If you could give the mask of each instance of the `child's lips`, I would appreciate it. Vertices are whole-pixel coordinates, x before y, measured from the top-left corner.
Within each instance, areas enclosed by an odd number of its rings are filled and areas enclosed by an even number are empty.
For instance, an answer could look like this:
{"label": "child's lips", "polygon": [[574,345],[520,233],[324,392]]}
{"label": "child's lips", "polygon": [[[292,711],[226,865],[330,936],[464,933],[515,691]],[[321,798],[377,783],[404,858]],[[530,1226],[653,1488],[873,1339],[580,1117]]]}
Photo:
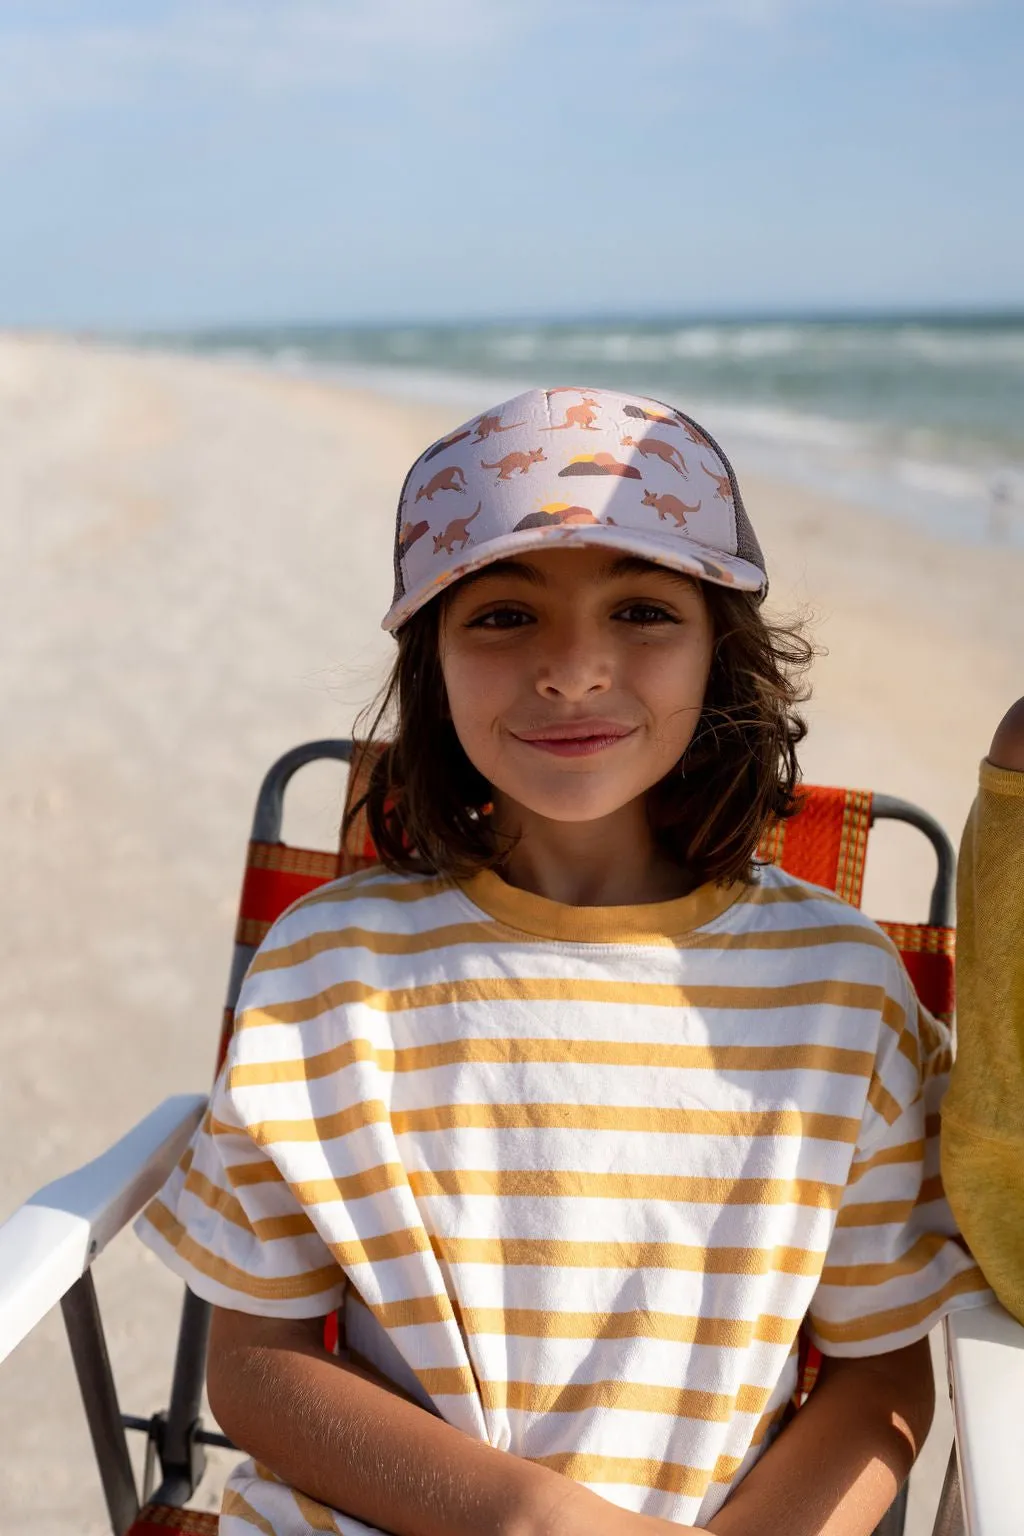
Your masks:
{"label": "child's lips", "polygon": [[637,727],[610,720],[596,719],[554,725],[534,731],[514,732],[516,739],[531,747],[562,757],[578,757],[597,753],[615,745],[634,733]]}

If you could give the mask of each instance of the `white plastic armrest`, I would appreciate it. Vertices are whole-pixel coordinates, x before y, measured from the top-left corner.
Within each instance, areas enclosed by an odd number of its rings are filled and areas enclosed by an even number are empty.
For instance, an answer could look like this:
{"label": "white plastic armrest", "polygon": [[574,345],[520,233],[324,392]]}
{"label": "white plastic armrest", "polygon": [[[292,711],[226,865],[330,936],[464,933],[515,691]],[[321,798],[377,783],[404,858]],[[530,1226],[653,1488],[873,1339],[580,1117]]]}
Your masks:
{"label": "white plastic armrest", "polygon": [[201,1095],[181,1095],[168,1098],[104,1153],[91,1162],[39,1190],[0,1227],[0,1362],[4,1359],[81,1276],[109,1241],[137,1215],[170,1174],[200,1121],[208,1101]]}
{"label": "white plastic armrest", "polygon": [[945,1339],[965,1523],[967,1536],[1019,1536],[1024,1527],[1020,1476],[1024,1467],[1024,1328],[998,1303],[954,1312],[945,1318]]}

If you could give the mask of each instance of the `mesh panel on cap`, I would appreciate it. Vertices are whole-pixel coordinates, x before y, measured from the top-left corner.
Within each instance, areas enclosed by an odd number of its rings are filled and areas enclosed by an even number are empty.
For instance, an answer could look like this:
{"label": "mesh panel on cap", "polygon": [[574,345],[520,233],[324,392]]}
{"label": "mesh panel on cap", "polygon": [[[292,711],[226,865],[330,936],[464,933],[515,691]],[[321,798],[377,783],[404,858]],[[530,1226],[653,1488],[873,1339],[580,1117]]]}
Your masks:
{"label": "mesh panel on cap", "polygon": [[[702,425],[676,408],[669,406],[668,408],[687,421],[705,438],[719,458],[728,476],[732,490],[737,548],[736,553],[739,557],[753,564],[762,571],[766,571],[764,556],[745,508],[736,476],[730,461],[718,443]],[[767,576],[763,593],[767,592]]]}
{"label": "mesh panel on cap", "polygon": [[738,491],[735,487],[735,500],[734,504],[736,521],[737,555],[765,571],[765,562],[763,554]]}
{"label": "mesh panel on cap", "polygon": [[407,473],[400,492],[396,514],[393,560],[395,582],[392,606],[405,596],[405,585],[401,562],[401,536],[406,500],[406,494],[414,473],[425,457],[436,444],[432,444],[412,464]]}

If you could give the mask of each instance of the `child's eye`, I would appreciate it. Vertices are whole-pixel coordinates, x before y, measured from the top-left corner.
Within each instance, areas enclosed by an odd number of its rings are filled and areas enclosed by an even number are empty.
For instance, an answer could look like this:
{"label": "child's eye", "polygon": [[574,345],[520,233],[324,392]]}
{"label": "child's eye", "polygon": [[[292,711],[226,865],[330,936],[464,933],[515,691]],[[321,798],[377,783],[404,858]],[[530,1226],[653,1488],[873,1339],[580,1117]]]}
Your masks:
{"label": "child's eye", "polygon": [[504,605],[492,609],[470,620],[467,627],[493,629],[509,629],[519,627],[531,621],[531,616],[526,610],[509,605]]}
{"label": "child's eye", "polygon": [[646,626],[662,623],[678,623],[675,615],[659,604],[647,601],[636,601],[619,610],[616,617],[639,626]]}

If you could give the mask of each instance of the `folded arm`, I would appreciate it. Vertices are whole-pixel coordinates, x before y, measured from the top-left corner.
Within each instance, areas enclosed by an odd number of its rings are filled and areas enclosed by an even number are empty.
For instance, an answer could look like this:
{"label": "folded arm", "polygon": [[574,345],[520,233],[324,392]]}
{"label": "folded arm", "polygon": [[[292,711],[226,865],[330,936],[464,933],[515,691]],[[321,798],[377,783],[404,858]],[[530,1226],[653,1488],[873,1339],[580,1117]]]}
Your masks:
{"label": "folded arm", "polygon": [[319,1501],[397,1536],[639,1536],[679,1536],[681,1526],[624,1511],[552,1471],[474,1440],[363,1370],[326,1352],[323,1346],[323,1319],[284,1321],[215,1308],[209,1350],[208,1389],[211,1408],[228,1436],[284,1481]]}
{"label": "folded arm", "polygon": [[927,1338],[911,1346],[882,1355],[856,1359],[823,1358],[817,1384],[802,1408],[707,1526],[714,1536],[869,1536],[904,1482],[928,1432],[934,1409],[934,1381]]}

